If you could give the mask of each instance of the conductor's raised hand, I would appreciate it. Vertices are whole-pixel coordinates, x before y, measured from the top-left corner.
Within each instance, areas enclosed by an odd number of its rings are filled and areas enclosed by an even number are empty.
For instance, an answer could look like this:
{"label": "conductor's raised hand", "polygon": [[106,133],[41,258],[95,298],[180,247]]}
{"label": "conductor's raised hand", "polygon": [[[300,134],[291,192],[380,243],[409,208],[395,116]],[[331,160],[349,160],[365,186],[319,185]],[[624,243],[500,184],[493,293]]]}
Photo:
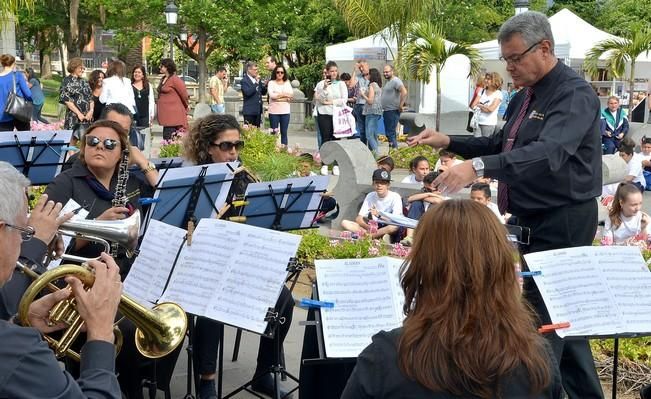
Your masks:
{"label": "conductor's raised hand", "polygon": [[119,268],[111,256],[103,252],[99,260],[92,260],[87,264],[94,269],[95,279],[93,286],[87,292],[80,280],[71,276],[66,278],[66,282],[70,284],[77,303],[77,308],[80,315],[85,322],[88,336],[88,340],[97,340],[113,342],[113,324],[122,293],[122,284],[119,272]]}
{"label": "conductor's raised hand", "polygon": [[472,166],[472,161],[467,160],[444,171],[437,177],[433,183],[434,187],[442,193],[445,194],[456,193],[464,187],[472,183],[477,178],[476,173]]}
{"label": "conductor's raised hand", "polygon": [[407,142],[409,146],[414,146],[422,144],[428,145],[436,149],[445,148],[449,145],[450,141],[448,136],[437,131],[433,129],[428,128],[423,131],[417,135],[408,138]]}
{"label": "conductor's raised hand", "polygon": [[129,209],[125,207],[111,207],[105,211],[95,219],[100,220],[118,220],[125,219],[129,214]]}

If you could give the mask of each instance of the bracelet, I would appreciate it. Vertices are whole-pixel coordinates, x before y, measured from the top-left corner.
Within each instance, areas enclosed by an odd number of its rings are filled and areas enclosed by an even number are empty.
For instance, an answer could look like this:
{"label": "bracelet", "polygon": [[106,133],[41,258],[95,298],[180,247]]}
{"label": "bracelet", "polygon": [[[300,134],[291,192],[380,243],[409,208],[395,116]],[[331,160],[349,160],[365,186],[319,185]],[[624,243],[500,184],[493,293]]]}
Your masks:
{"label": "bracelet", "polygon": [[143,174],[147,174],[147,173],[156,169],[156,165],[150,162],[147,167],[141,169],[141,170]]}

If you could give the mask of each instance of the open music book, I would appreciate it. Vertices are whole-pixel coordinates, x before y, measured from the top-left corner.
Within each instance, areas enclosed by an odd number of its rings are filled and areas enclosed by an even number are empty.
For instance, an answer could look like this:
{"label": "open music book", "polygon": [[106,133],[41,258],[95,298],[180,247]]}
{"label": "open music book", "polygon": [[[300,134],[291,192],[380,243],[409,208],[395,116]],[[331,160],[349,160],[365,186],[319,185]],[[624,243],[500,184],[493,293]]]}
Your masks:
{"label": "open music book", "polygon": [[404,260],[388,257],[379,258],[323,260],[315,260],[319,300],[334,303],[334,308],[321,308],[321,314],[326,356],[330,358],[339,358],[356,357],[371,341],[372,336],[381,330],[390,330],[401,326],[404,316],[402,312],[404,297],[399,281],[399,268]]}
{"label": "open music book", "polygon": [[[124,284],[124,291],[142,302],[175,302],[182,306],[186,312],[203,316],[258,333],[264,334],[267,324],[265,318],[268,308],[274,308],[286,277],[288,264],[298,248],[301,236],[215,219],[201,219],[193,232],[191,247],[184,243],[178,254],[186,231],[155,220],[151,221],[136,259]],[[169,283],[163,293],[164,286],[171,272]],[[172,270],[178,253],[177,265]]]}
{"label": "open music book", "polygon": [[547,307],[553,323],[570,322],[570,328],[555,330],[559,336],[589,336],[644,333],[651,332],[651,274],[641,254],[639,247],[627,246],[587,246],[546,251],[523,255],[531,271],[541,271],[541,276],[533,276]]}

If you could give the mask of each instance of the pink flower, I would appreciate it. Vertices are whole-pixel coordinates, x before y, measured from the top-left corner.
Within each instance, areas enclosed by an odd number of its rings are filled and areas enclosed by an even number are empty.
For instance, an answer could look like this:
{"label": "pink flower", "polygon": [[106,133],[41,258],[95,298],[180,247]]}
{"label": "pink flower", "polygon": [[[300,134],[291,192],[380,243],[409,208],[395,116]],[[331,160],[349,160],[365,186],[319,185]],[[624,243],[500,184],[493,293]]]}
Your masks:
{"label": "pink flower", "polygon": [[379,249],[373,246],[371,246],[368,251],[369,255],[372,256],[378,256],[380,252]]}

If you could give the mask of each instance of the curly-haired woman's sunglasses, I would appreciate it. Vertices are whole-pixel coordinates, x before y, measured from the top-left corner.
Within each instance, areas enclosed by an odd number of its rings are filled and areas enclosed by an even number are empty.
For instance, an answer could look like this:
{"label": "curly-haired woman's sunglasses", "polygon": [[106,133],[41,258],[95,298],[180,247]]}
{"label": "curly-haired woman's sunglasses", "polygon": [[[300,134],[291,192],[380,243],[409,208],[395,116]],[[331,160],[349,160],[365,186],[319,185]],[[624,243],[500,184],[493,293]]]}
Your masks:
{"label": "curly-haired woman's sunglasses", "polygon": [[108,139],[108,138],[103,140],[103,141],[99,138],[95,136],[90,135],[86,135],[86,145],[92,147],[96,147],[100,142],[102,143],[104,148],[108,150],[112,150],[116,148],[116,147],[119,142],[118,140]]}
{"label": "curly-haired woman's sunglasses", "polygon": [[225,141],[218,143],[212,143],[209,145],[216,147],[217,147],[222,151],[231,151],[235,147],[237,151],[241,151],[244,146],[244,141],[239,140],[233,142]]}

